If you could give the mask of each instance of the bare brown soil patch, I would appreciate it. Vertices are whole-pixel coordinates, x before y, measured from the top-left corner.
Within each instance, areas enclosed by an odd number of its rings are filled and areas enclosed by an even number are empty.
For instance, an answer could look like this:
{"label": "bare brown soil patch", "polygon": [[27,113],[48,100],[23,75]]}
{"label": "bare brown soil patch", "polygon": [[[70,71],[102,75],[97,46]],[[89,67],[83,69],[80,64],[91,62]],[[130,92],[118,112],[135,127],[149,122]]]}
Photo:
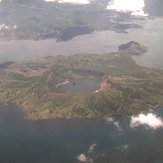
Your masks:
{"label": "bare brown soil patch", "polygon": [[102,78],[101,83],[100,81],[101,88],[100,89],[95,91],[95,93],[100,91],[103,90],[110,90],[112,85],[109,83],[107,83],[108,79],[108,76],[106,75],[105,74]]}

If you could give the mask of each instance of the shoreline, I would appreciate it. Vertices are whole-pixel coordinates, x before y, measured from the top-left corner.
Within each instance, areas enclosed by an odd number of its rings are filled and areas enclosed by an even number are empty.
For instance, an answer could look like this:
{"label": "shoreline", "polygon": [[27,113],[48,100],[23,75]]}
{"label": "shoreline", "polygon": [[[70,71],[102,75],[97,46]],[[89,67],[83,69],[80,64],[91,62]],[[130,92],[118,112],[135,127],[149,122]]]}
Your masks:
{"label": "shoreline", "polygon": [[[36,121],[43,120],[58,119],[63,119],[67,120],[72,119],[84,119],[91,120],[102,119],[106,119],[106,117],[100,118],[92,118],[94,119],[85,117],[79,117],[81,116],[77,117],[66,116],[64,117],[55,115],[57,116],[53,117],[46,117],[38,118],[30,119],[26,118],[26,112],[21,108],[17,106],[13,105],[12,105],[5,103],[0,102],[0,105],[8,106],[9,107],[13,107],[21,111],[23,111],[21,112],[25,115],[23,115],[23,119],[29,121]],[[163,105],[157,105],[153,107],[153,111],[159,107],[162,107],[163,109]],[[112,117],[111,115],[110,117]],[[129,116],[128,118],[130,118]]]}
{"label": "shoreline", "polygon": [[112,85],[109,83],[107,83],[107,82],[109,78],[105,75],[102,77],[102,79],[100,83],[100,89],[99,89],[93,92],[96,93],[102,90],[110,90]]}
{"label": "shoreline", "polygon": [[62,85],[68,84],[70,82],[67,78],[66,81],[58,84],[57,83],[56,88],[57,88]]}

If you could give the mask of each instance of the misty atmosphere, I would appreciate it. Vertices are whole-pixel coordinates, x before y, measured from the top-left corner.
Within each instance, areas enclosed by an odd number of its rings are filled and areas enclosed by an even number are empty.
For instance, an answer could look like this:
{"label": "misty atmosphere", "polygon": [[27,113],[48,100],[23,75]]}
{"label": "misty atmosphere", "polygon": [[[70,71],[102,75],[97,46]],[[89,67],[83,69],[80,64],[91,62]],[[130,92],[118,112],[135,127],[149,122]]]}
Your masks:
{"label": "misty atmosphere", "polygon": [[163,48],[162,44],[163,40],[163,0],[0,0],[0,162],[5,163],[23,163],[28,162],[49,163],[53,162],[60,163],[163,163],[163,143],[162,139],[163,135]]}

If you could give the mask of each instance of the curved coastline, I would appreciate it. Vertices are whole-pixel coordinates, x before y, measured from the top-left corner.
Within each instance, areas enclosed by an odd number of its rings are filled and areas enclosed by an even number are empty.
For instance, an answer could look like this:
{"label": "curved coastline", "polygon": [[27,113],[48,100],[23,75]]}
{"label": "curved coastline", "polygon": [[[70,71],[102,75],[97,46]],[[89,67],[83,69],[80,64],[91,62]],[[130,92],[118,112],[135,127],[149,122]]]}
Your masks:
{"label": "curved coastline", "polygon": [[[162,104],[161,90],[156,87],[152,83],[163,85],[160,81],[158,84],[158,80],[162,80],[162,72],[157,70],[138,66],[131,60],[134,59],[134,55],[138,55],[141,53],[146,52],[146,48],[140,44],[131,42],[132,44],[126,49],[121,51],[99,55],[97,54],[84,54],[72,55],[67,57],[61,56],[48,58],[44,58],[40,60],[30,61],[25,64],[18,63],[12,64],[1,70],[1,73],[3,80],[0,80],[0,90],[5,90],[0,92],[1,101],[15,105],[22,109],[25,113],[25,118],[30,119],[40,119],[63,118],[91,118],[89,119],[103,118],[114,115],[125,117],[130,117],[131,115],[138,114],[142,111],[149,111],[149,106],[153,107]],[[71,92],[71,90],[67,92],[61,93],[57,88],[70,82],[69,79],[81,79],[84,78],[101,80],[99,87],[90,92]],[[27,71],[23,71],[23,74],[17,73],[25,67],[30,70],[35,70],[35,74],[30,77]],[[46,67],[46,72],[36,75],[42,66]],[[79,85],[72,82],[72,87],[75,88]],[[146,84],[148,81],[150,85],[146,89]],[[155,97],[156,91],[158,100]],[[151,90],[156,90],[151,94]],[[59,81],[65,81],[60,83]]]}

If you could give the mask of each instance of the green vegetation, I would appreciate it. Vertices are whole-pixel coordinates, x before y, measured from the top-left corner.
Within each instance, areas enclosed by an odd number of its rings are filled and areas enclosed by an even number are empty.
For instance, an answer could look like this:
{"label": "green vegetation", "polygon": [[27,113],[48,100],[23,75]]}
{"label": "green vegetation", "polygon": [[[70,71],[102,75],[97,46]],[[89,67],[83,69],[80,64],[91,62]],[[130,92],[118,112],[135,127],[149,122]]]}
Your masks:
{"label": "green vegetation", "polygon": [[24,39],[32,39],[36,40],[40,39],[57,38],[57,40],[61,40],[66,41],[78,35],[89,33],[93,31],[112,30],[119,32],[126,32],[127,29],[132,28],[140,28],[145,21],[146,18],[141,18],[141,19],[131,16],[130,13],[118,13],[118,15],[115,11],[105,10],[108,2],[100,0],[95,0],[89,5],[81,5],[63,4],[55,2],[48,3],[43,0],[11,0],[3,0],[0,5],[0,20],[1,24],[4,24],[10,28],[2,28],[0,31],[0,36],[1,40]]}
{"label": "green vegetation", "polygon": [[[25,112],[25,118],[30,119],[36,119],[53,118],[57,117],[62,118],[80,117],[93,118],[101,118],[114,115],[118,116],[129,117],[132,115],[136,115],[143,111],[148,112],[150,108],[152,109],[157,105],[163,105],[163,71],[155,69],[141,67],[135,64],[134,60],[132,58],[133,54],[137,54],[148,50],[143,46],[137,43],[135,46],[131,45],[127,50],[106,54],[97,55],[95,54],[82,54],[67,56],[48,57],[33,62],[26,62],[14,63],[0,69],[0,100],[1,102],[17,106]],[[56,85],[72,78],[90,78],[102,80],[107,79],[107,83],[111,83],[111,87],[109,90],[104,88],[101,91],[89,93],[74,93],[70,92],[62,93],[56,88]]]}

